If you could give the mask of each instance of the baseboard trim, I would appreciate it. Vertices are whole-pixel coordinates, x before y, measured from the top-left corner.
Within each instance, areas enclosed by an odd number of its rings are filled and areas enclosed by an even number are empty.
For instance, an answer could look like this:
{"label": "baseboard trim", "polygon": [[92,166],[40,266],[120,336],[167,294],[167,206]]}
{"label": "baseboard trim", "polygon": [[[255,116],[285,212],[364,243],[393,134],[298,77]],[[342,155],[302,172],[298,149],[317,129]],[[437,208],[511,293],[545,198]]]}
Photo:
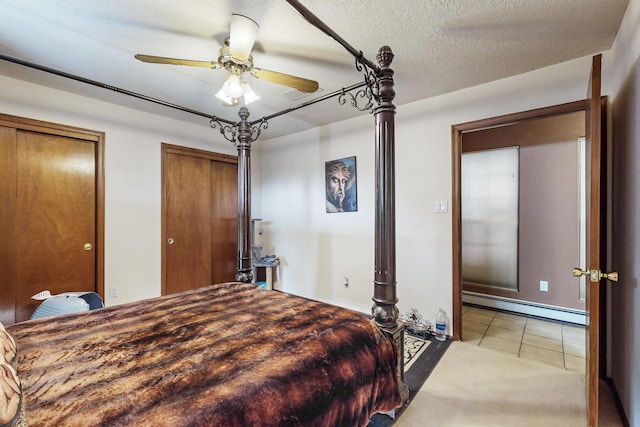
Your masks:
{"label": "baseboard trim", "polygon": [[481,294],[467,291],[463,291],[462,296],[463,303],[471,304],[501,310],[508,311],[521,314],[581,325],[586,325],[586,312],[579,310],[574,310],[560,307],[529,302],[497,296]]}

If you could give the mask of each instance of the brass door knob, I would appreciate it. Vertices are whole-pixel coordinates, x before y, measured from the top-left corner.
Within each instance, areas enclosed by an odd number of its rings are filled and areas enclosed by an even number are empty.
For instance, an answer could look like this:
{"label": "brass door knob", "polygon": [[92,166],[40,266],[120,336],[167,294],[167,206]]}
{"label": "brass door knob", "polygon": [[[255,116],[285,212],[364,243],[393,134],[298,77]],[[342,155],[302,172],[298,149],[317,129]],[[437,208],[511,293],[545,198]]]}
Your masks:
{"label": "brass door knob", "polygon": [[171,245],[174,243],[174,239],[172,238],[168,238],[167,241],[168,244]]}
{"label": "brass door knob", "polygon": [[587,276],[588,274],[589,276],[589,271],[583,271],[582,269],[578,268],[573,268],[573,270],[572,275],[575,277],[580,277],[583,275]]}
{"label": "brass door knob", "polygon": [[603,273],[599,270],[583,270],[579,268],[574,268],[572,273],[574,277],[587,276],[592,283],[597,283],[603,278],[607,279],[614,282],[617,282],[619,277],[617,272]]}
{"label": "brass door knob", "polygon": [[600,272],[600,276],[611,281],[616,282],[618,281],[618,272],[616,272],[604,273]]}
{"label": "brass door knob", "polygon": [[92,244],[87,242],[87,243],[84,244],[84,250],[86,251],[90,251],[92,248],[93,247]]}

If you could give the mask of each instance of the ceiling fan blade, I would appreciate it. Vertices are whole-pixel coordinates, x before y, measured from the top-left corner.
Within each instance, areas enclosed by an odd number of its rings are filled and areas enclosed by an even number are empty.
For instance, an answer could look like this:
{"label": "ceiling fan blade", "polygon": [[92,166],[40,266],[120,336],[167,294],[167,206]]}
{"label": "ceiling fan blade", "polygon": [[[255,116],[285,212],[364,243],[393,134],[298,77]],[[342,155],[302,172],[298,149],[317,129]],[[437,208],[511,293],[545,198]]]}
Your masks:
{"label": "ceiling fan blade", "polygon": [[250,57],[252,49],[256,39],[259,28],[258,24],[250,18],[239,14],[232,14],[230,25],[229,46],[229,50],[232,56],[237,59],[243,61],[247,60]]}
{"label": "ceiling fan blade", "polygon": [[182,59],[163,57],[147,55],[140,54],[136,54],[135,58],[143,62],[152,63],[178,65],[192,66],[208,68],[216,69],[223,67],[218,62],[210,61],[205,61]]}
{"label": "ceiling fan blade", "polygon": [[310,93],[317,91],[319,87],[318,82],[291,75],[255,67],[250,70],[250,74],[256,78],[279,84],[293,88],[303,92]]}

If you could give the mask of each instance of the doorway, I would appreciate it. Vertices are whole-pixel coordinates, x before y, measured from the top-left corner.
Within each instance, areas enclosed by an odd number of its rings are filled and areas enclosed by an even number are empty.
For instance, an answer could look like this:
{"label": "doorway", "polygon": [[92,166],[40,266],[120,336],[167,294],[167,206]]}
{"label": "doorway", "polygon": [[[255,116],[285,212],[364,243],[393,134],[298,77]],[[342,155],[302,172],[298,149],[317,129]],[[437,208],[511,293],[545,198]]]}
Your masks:
{"label": "doorway", "polygon": [[[580,159],[580,138],[584,133],[584,111],[579,111],[529,119],[494,127],[467,131],[462,137],[461,163],[462,277],[462,339],[481,346],[499,350],[584,374],[585,361],[584,316],[584,286],[576,286],[577,280],[568,273],[567,266],[580,265],[580,221],[581,214]],[[497,266],[487,263],[495,257]]]}
{"label": "doorway", "polygon": [[580,111],[516,123],[504,126],[465,133],[462,139],[461,183],[462,258],[463,302],[573,323],[585,325],[585,304],[584,279],[581,287],[576,287],[576,281],[567,271],[568,266],[583,265],[580,258],[584,248],[584,197],[581,176],[584,172],[584,159],[580,158],[580,142],[584,133],[584,112]]}
{"label": "doorway", "polygon": [[[453,277],[453,334],[455,339],[461,339],[462,321],[463,291],[464,287],[462,276],[462,253],[461,249],[462,233],[461,209],[462,205],[461,182],[461,164],[462,154],[465,150],[463,142],[465,137],[470,140],[476,150],[481,149],[496,148],[496,138],[491,138],[493,132],[517,129],[511,125],[526,123],[534,123],[540,119],[561,117],[564,115],[583,112],[585,108],[584,100],[575,102],[492,118],[453,126],[452,150],[454,178],[454,188],[452,212],[454,220],[453,235],[454,248],[453,255],[454,272]],[[499,290],[489,290],[489,293],[499,297],[511,298],[515,295],[511,292],[506,293]],[[555,273],[561,276],[566,276],[566,270]],[[513,145],[516,138],[512,136],[509,145]],[[577,258],[575,261],[569,261],[569,265],[579,262]],[[584,124],[579,134],[584,134]],[[518,272],[521,281],[523,272]],[[577,223],[577,217],[572,219]],[[575,246],[578,247],[576,238]],[[559,279],[557,283],[562,283]]]}
{"label": "doorway", "polygon": [[606,168],[606,112],[607,98],[601,96],[602,64],[602,55],[595,55],[592,59],[591,72],[587,83],[586,100],[544,108],[473,122],[452,126],[453,194],[452,210],[453,222],[453,249],[452,253],[453,267],[453,338],[461,339],[462,283],[461,266],[460,163],[462,148],[462,137],[464,133],[484,128],[488,129],[528,120],[585,110],[585,147],[587,171],[585,185],[587,189],[587,249],[586,254],[587,266],[573,269],[573,276],[587,276],[588,282],[585,307],[587,322],[586,329],[587,349],[585,387],[586,391],[587,421],[590,426],[598,425],[601,381],[604,373],[604,338],[605,301],[602,291],[605,280],[617,281],[617,272],[603,273],[600,266],[605,262],[606,222],[606,185],[607,181]]}

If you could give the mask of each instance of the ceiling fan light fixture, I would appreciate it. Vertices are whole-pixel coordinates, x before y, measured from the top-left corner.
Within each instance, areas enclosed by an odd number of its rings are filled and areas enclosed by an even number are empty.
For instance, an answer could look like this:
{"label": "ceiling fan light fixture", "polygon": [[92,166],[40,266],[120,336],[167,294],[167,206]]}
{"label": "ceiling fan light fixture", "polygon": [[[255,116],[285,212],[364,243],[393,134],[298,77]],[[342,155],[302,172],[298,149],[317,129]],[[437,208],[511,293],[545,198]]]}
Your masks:
{"label": "ceiling fan light fixture", "polygon": [[244,100],[245,105],[248,105],[260,99],[260,96],[256,93],[253,90],[247,83],[242,83],[243,94]]}
{"label": "ceiling fan light fixture", "polygon": [[223,102],[223,105],[227,106],[231,106],[239,104],[237,98],[234,98],[227,95],[224,91],[224,89],[221,89],[214,95]]}
{"label": "ceiling fan light fixture", "polygon": [[223,85],[222,90],[228,97],[235,98],[242,96],[243,92],[242,82],[241,78],[236,75],[231,74],[227,79]]}
{"label": "ceiling fan light fixture", "polygon": [[223,105],[228,106],[235,106],[239,104],[239,98],[244,97],[244,104],[247,105],[252,103],[260,99],[260,96],[253,91],[249,84],[243,82],[241,78],[232,74],[227,79],[220,90],[216,93],[216,97],[223,101]]}
{"label": "ceiling fan light fixture", "polygon": [[250,56],[259,28],[258,24],[250,18],[243,15],[233,13],[231,17],[230,27],[229,48],[232,56],[237,59],[243,61],[247,60]]}
{"label": "ceiling fan light fixture", "polygon": [[315,93],[319,88],[318,82],[304,78],[261,68],[254,68],[251,54],[260,26],[252,19],[244,15],[234,13],[231,17],[229,37],[225,38],[224,46],[221,47],[217,61],[208,61],[184,59],[137,54],[135,58],[141,61],[149,63],[194,66],[215,69],[223,69],[230,73],[222,87],[215,96],[223,101],[223,105],[230,106],[238,105],[242,96],[245,106],[261,98],[253,91],[250,86],[242,81],[243,74],[248,73],[255,78],[269,82],[286,86],[305,93]]}

